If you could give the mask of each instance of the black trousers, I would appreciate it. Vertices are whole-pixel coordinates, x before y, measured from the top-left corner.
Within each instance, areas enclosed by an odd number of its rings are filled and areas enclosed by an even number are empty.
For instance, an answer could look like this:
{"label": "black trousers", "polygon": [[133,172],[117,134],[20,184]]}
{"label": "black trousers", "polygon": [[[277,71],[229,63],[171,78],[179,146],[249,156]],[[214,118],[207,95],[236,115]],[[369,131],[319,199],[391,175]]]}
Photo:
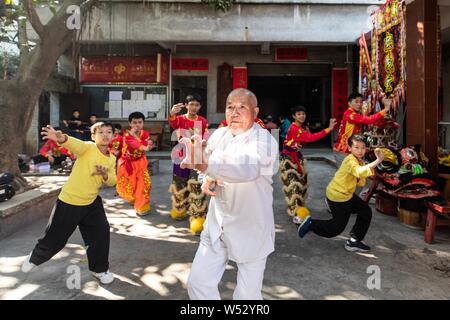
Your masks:
{"label": "black trousers", "polygon": [[58,199],[51,215],[43,238],[39,239],[31,255],[30,262],[39,265],[47,261],[64,248],[68,240],[78,226],[86,246],[89,266],[89,270],[98,273],[107,271],[109,267],[108,257],[109,253],[110,237],[109,224],[106,217],[101,197],[99,195],[92,204],[85,206],[77,206],[68,204]]}
{"label": "black trousers", "polygon": [[355,194],[354,194],[351,200],[344,202],[335,202],[328,199],[327,200],[331,209],[332,219],[328,220],[320,220],[312,219],[311,230],[318,235],[323,237],[330,238],[337,236],[343,232],[349,220],[351,214],[357,214],[356,222],[351,231],[350,236],[359,241],[363,240],[369,228],[372,216],[372,211],[368,204],[365,202]]}

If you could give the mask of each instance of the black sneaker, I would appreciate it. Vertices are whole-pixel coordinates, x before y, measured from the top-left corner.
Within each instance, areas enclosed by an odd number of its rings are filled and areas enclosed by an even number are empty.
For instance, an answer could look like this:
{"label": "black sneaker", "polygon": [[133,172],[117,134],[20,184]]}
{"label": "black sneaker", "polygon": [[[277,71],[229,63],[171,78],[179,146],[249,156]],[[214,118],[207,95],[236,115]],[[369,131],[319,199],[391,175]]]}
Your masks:
{"label": "black sneaker", "polygon": [[300,225],[298,229],[298,234],[300,238],[302,238],[310,231],[311,223],[311,217],[309,216],[305,218],[305,219]]}
{"label": "black sneaker", "polygon": [[372,249],[370,247],[365,244],[361,241],[355,241],[347,240],[345,245],[345,249],[348,251],[355,251],[364,252],[368,252]]}

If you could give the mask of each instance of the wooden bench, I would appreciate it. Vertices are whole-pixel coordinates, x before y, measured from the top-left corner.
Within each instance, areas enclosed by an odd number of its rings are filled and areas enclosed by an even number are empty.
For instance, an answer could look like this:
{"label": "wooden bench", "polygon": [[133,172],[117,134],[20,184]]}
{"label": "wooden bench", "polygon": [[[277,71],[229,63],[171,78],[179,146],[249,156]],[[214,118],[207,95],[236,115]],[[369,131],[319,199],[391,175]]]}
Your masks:
{"label": "wooden bench", "polygon": [[434,238],[434,234],[436,226],[450,226],[450,202],[437,203],[431,202],[426,203],[428,209],[427,212],[427,216],[425,232],[424,241],[429,244],[433,243]]}

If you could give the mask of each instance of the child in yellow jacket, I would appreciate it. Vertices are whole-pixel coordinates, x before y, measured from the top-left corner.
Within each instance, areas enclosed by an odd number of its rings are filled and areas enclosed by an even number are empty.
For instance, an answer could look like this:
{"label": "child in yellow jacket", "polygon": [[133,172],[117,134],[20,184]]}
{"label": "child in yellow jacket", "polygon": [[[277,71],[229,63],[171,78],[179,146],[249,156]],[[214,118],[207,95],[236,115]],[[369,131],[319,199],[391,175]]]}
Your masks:
{"label": "child in yellow jacket", "polygon": [[75,229],[79,228],[86,246],[90,272],[104,284],[110,283],[115,279],[110,271],[108,258],[109,254],[110,236],[109,225],[99,192],[101,185],[114,186],[116,182],[116,173],[115,169],[116,159],[109,151],[109,145],[113,137],[113,125],[109,123],[98,122],[91,127],[92,138],[95,142],[85,142],[64,134],[49,126],[43,129],[42,134],[46,140],[52,140],[77,156],[77,160],[74,165],[68,180],[62,189],[49,220],[44,237],[40,239],[33,250],[22,265],[22,272],[29,272],[35,267],[49,260],[63,248]]}
{"label": "child in yellow jacket", "polygon": [[318,235],[323,237],[330,238],[334,237],[343,232],[352,213],[357,214],[356,222],[351,231],[351,238],[345,243],[345,249],[349,251],[358,251],[365,252],[370,251],[370,247],[363,243],[364,238],[370,225],[372,214],[371,208],[355,192],[356,186],[365,186],[365,179],[374,174],[374,168],[383,161],[384,155],[379,149],[375,149],[376,160],[364,166],[363,158],[366,152],[366,143],[364,137],[360,135],[352,135],[348,140],[348,146],[351,153],[343,160],[342,164],[327,187],[326,192],[327,200],[333,217],[329,220],[323,220],[313,219],[309,216],[305,217],[298,229],[299,236],[303,238],[306,233],[311,230]]}

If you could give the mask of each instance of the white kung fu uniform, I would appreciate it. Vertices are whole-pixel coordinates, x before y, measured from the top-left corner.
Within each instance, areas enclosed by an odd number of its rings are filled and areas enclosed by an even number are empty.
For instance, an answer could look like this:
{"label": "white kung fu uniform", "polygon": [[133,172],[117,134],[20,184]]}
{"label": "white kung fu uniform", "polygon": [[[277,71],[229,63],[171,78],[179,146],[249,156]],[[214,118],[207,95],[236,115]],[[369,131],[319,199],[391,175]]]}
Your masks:
{"label": "white kung fu uniform", "polygon": [[216,187],[216,196],[211,198],[207,215],[198,250],[194,259],[188,282],[188,292],[191,299],[220,299],[218,286],[226,267],[228,260],[236,261],[238,268],[237,285],[233,295],[233,299],[262,299],[261,291],[265,266],[267,257],[274,250],[275,230],[274,226],[272,177],[278,167],[278,144],[268,131],[254,124],[252,128],[237,136],[233,136],[228,127],[220,128],[214,132],[208,141],[206,152],[210,155],[206,175],[223,182]]}

